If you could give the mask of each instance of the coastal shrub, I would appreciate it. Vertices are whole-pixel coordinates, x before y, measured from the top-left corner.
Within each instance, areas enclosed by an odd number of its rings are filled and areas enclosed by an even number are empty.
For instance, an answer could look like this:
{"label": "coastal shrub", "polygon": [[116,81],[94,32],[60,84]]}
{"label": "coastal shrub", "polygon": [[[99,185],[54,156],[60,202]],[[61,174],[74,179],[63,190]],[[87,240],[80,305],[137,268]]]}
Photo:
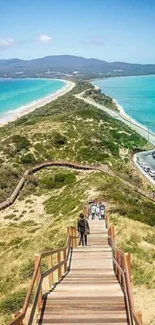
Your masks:
{"label": "coastal shrub", "polygon": [[0,303],[0,308],[3,313],[6,313],[11,314],[16,312],[22,308],[26,295],[27,291],[26,289],[22,289],[13,293],[8,293],[7,297],[3,299]]}
{"label": "coastal shrub", "polygon": [[49,176],[44,178],[40,180],[40,186],[45,189],[53,189],[54,187],[54,180],[52,175]]}
{"label": "coastal shrub", "polygon": [[37,118],[32,118],[34,119],[29,119],[24,122],[25,125],[34,125],[40,120]]}
{"label": "coastal shrub", "polygon": [[20,215],[19,217],[16,217],[12,220],[17,221],[20,219]]}
{"label": "coastal shrub", "polygon": [[42,154],[46,153],[46,149],[42,143],[39,142],[34,145],[35,150],[39,152],[41,154]]}
{"label": "coastal shrub", "polygon": [[151,288],[154,280],[153,278],[153,274],[152,270],[149,269],[151,268],[146,268],[145,263],[142,264],[137,262],[138,261],[133,261],[132,264],[132,269],[133,279],[134,285],[144,285],[148,287],[146,288]]}
{"label": "coastal shrub", "polygon": [[114,141],[107,140],[103,141],[105,140],[102,140],[101,145],[104,145],[108,151],[109,149],[110,151],[111,152],[113,156],[118,157],[119,155],[119,148],[118,144],[115,144]]}
{"label": "coastal shrub", "polygon": [[20,223],[20,228],[30,227],[33,226],[37,226],[37,223],[35,221],[31,220],[26,220],[28,221],[24,221]]}
{"label": "coastal shrub", "polygon": [[20,163],[27,164],[35,164],[36,162],[36,160],[33,154],[32,153],[28,153],[28,154],[23,155],[20,160],[22,162]]}
{"label": "coastal shrub", "polygon": [[13,135],[9,140],[9,142],[11,142],[15,144],[16,148],[16,152],[20,152],[23,149],[28,150],[31,144],[29,140],[24,136],[22,136],[18,134],[19,135]]}
{"label": "coastal shrub", "polygon": [[17,215],[13,214],[12,214],[5,216],[4,219],[10,219],[11,220],[12,219]]}
{"label": "coastal shrub", "polygon": [[65,174],[61,173],[57,173],[59,174],[51,175],[47,176],[41,179],[40,180],[41,187],[46,188],[44,189],[49,189],[60,188],[65,185],[72,183],[76,180],[76,176],[72,173]]}
{"label": "coastal shrub", "polygon": [[[8,293],[12,288],[14,285],[15,274],[14,273],[10,274],[10,273],[8,274],[6,276],[6,274],[2,276],[0,276],[0,293],[8,294]],[[1,311],[1,303],[0,305],[0,313]]]}
{"label": "coastal shrub", "polygon": [[90,108],[90,105],[87,105],[89,106],[84,109],[78,110],[76,113],[77,116],[79,116],[83,119],[93,119],[99,122],[100,118],[105,118],[103,117],[107,114],[105,112],[105,114],[101,111],[96,109],[96,110]]}
{"label": "coastal shrub", "polygon": [[14,169],[14,168],[7,166],[1,166],[0,169],[0,189],[2,190],[7,188],[8,190],[12,184],[13,185],[17,182],[18,176],[17,170]]}
{"label": "coastal shrub", "polygon": [[32,260],[27,260],[29,261],[21,265],[19,273],[20,278],[24,280],[26,280],[32,277],[34,269],[34,261]]}
{"label": "coastal shrub", "polygon": [[9,246],[15,246],[18,245],[16,246],[20,245],[20,244],[22,241],[23,240],[22,237],[18,237],[14,238],[14,239],[10,241]]}
{"label": "coastal shrub", "polygon": [[78,159],[81,160],[85,161],[86,162],[104,162],[109,156],[109,154],[105,152],[99,151],[97,147],[94,146],[92,147],[81,148],[81,150],[79,150],[78,155]]}
{"label": "coastal shrub", "polygon": [[57,132],[56,131],[53,135],[53,143],[55,146],[59,148],[60,147],[66,144],[67,142],[67,138],[59,133]]}
{"label": "coastal shrub", "polygon": [[28,120],[28,116],[27,115],[23,115],[25,116],[20,116],[22,117],[18,118],[13,122],[15,126],[16,125],[17,126],[23,124]]}

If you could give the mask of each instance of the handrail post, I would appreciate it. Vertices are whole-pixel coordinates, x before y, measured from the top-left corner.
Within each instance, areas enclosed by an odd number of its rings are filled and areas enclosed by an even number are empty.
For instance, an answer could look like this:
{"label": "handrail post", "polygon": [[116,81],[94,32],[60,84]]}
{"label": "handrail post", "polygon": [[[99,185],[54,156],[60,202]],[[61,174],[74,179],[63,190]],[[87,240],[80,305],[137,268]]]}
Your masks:
{"label": "handrail post", "polygon": [[[52,255],[49,255],[48,258],[48,267],[49,269],[53,267],[53,262]],[[53,273],[50,273],[49,276],[49,289],[51,289],[53,284]]]}
{"label": "handrail post", "polygon": [[137,311],[136,314],[137,317],[140,322],[141,325],[142,323],[142,312],[141,311]]}
{"label": "handrail post", "polygon": [[112,232],[112,239],[114,245],[115,243],[115,229],[114,225],[111,226]]}
{"label": "handrail post", "polygon": [[106,212],[105,215],[105,223],[107,229],[109,225],[109,219],[108,212]]}
{"label": "handrail post", "polygon": [[[42,288],[41,288],[38,296],[38,300],[37,304],[38,312],[42,303]],[[41,276],[41,267],[39,266],[36,278],[36,287],[38,286]],[[39,254],[35,254],[35,268],[38,262],[39,256],[40,258]]]}
{"label": "handrail post", "polygon": [[74,228],[72,226],[72,246],[74,249]]}
{"label": "handrail post", "polygon": [[73,228],[71,226],[71,246],[73,249]]}
{"label": "handrail post", "polygon": [[128,270],[129,276],[130,282],[131,280],[131,253],[126,253],[126,259]]}
{"label": "handrail post", "polygon": [[[59,251],[57,254],[57,259],[58,265],[61,261],[61,254]],[[61,265],[58,269],[58,282],[59,280],[60,279],[62,275],[61,270]]]}
{"label": "handrail post", "polygon": [[[66,273],[67,269],[67,261],[64,261],[64,275]],[[65,260],[67,255],[66,252],[66,248],[63,252],[63,259]]]}
{"label": "handrail post", "polygon": [[77,246],[76,245],[76,229],[74,227],[73,229],[74,238],[73,243],[73,247]]}
{"label": "handrail post", "polygon": [[76,228],[76,246],[78,246],[79,242],[78,230]]}
{"label": "handrail post", "polygon": [[[21,314],[19,313],[21,312],[16,312],[14,316],[14,319]],[[23,321],[21,321],[23,320],[19,321],[19,325],[24,325]]]}

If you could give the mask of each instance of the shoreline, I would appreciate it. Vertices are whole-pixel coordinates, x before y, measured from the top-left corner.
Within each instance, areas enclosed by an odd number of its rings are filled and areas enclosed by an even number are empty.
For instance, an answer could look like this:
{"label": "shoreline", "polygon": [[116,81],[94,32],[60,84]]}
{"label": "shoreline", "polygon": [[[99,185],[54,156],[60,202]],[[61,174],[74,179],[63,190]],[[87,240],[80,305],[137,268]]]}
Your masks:
{"label": "shoreline", "polygon": [[151,74],[153,73],[149,74],[144,74],[140,75],[142,74],[134,75],[124,75],[120,76],[122,75],[113,76],[109,76],[99,77],[91,79],[89,79],[86,81],[91,82],[98,80],[108,79],[115,78],[119,78],[134,77],[144,77],[151,76],[155,76],[155,74]]}
{"label": "shoreline", "polygon": [[[154,145],[155,145],[155,132],[139,122],[131,117],[131,116],[127,114],[122,106],[118,103],[116,99],[112,98],[113,102],[114,102],[118,109],[118,115],[123,119],[129,123],[130,128],[134,129],[139,135],[140,133],[134,128],[132,128],[131,125],[132,125],[140,129],[142,129],[141,130],[143,134],[141,134],[145,139],[147,134],[147,141]],[[151,141],[151,137],[154,137],[153,141]]]}
{"label": "shoreline", "polygon": [[[131,116],[126,113],[123,107],[119,104],[115,98],[112,98],[112,100],[117,107],[118,109],[118,114],[123,118],[127,120],[133,124],[134,124],[148,132],[148,128],[144,125],[140,123],[136,120],[131,117]],[[155,135],[155,133],[152,132],[154,131],[149,132]]]}
{"label": "shoreline", "polygon": [[[154,145],[155,145],[155,132],[151,129],[146,126],[147,125],[142,124],[136,120],[131,117],[131,116],[126,113],[124,109],[115,98],[113,98],[101,90],[101,93],[105,94],[105,95],[110,97],[111,98],[113,102],[116,106],[118,110],[117,114],[124,120],[124,124],[126,122],[129,124],[130,128],[134,129],[136,132],[140,134],[135,128],[132,128],[132,125],[140,129],[141,129],[142,132],[144,132],[142,136],[146,138],[146,134],[148,139],[148,141]],[[150,136],[154,137],[153,142],[151,141]],[[122,78],[127,77],[134,77],[132,76],[121,76]],[[143,75],[143,77],[149,76],[147,75]],[[91,84],[94,86],[96,86],[93,83]],[[116,77],[110,77],[113,78],[118,78]],[[151,76],[155,76],[155,75],[151,75]],[[98,87],[101,89],[99,86]],[[137,77],[136,75],[135,77]]]}
{"label": "shoreline", "polygon": [[[65,84],[61,89],[45,97],[43,97],[35,101],[33,101],[16,109],[12,110],[10,110],[3,115],[3,117],[0,117],[0,127],[4,126],[5,125],[10,122],[12,122],[21,117],[35,110],[36,109],[46,105],[55,100],[60,96],[61,96],[72,90],[75,85],[75,83],[71,81],[63,79],[50,79],[53,80],[59,80],[64,82]],[[33,78],[36,79],[38,78]]]}
{"label": "shoreline", "polygon": [[154,146],[155,146],[155,134],[144,126],[139,123],[135,120],[129,117],[124,111],[122,107],[120,107],[120,106],[115,99],[112,100],[116,103],[117,103],[119,111],[117,111],[111,108],[109,108],[104,105],[97,103],[92,100],[88,98],[84,98],[82,95],[84,94],[82,93],[78,95],[76,95],[76,97],[81,99],[97,108],[102,110],[104,111],[113,118],[129,126],[129,128],[133,130],[138,134],[147,140],[147,142]]}

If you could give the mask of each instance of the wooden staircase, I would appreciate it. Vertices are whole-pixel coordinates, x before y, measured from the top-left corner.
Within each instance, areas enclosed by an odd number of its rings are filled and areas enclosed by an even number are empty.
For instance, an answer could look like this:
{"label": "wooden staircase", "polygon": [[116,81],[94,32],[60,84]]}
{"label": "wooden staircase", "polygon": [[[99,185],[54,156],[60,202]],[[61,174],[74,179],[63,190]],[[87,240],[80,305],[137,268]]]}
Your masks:
{"label": "wooden staircase", "polygon": [[[142,317],[140,312],[136,312],[134,307],[131,284],[131,274],[130,269],[131,255],[122,251],[115,246],[115,236],[114,227],[110,222],[109,216],[106,214],[106,228],[105,221],[99,220],[89,221],[90,227],[90,234],[88,237],[88,246],[78,246],[78,233],[75,227],[71,226],[67,228],[67,242],[66,246],[35,255],[35,267],[31,282],[25,300],[23,307],[20,311],[15,314],[14,319],[9,325],[33,325],[37,323],[38,325],[49,324],[54,325],[59,324],[63,325],[72,324],[78,325],[82,323],[95,325],[100,323],[108,325],[142,325]],[[42,259],[47,262],[47,269],[42,272],[41,268]],[[44,280],[48,278],[49,286],[49,292],[44,287]],[[31,302],[33,296],[33,302]]]}
{"label": "wooden staircase", "polygon": [[111,248],[108,244],[108,234],[105,228],[104,221],[100,220],[96,220],[92,221],[89,221],[91,234],[88,237],[88,246],[82,247],[80,246],[73,249],[69,274],[58,284],[54,290],[47,295],[43,304],[43,308],[40,313],[38,323],[40,324],[78,324],[96,324],[101,323],[109,325],[113,324],[117,325],[119,324],[126,325],[128,324],[124,297],[122,290],[114,273],[112,259],[112,252]]}

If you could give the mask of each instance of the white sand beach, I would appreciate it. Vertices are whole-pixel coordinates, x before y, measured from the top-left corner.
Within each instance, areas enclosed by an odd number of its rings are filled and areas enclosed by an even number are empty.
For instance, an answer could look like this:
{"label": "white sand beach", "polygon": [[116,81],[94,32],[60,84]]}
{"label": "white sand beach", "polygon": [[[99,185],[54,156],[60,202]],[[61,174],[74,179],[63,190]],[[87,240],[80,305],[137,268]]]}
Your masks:
{"label": "white sand beach", "polygon": [[55,80],[59,80],[64,82],[65,84],[65,86],[61,89],[56,92],[51,94],[52,95],[47,96],[36,101],[34,101],[17,109],[13,110],[11,110],[5,114],[4,115],[4,116],[0,118],[0,126],[2,126],[17,119],[18,118],[31,112],[38,108],[43,106],[58,98],[58,97],[63,95],[72,90],[75,85],[75,83],[71,81],[60,79],[56,79]]}

